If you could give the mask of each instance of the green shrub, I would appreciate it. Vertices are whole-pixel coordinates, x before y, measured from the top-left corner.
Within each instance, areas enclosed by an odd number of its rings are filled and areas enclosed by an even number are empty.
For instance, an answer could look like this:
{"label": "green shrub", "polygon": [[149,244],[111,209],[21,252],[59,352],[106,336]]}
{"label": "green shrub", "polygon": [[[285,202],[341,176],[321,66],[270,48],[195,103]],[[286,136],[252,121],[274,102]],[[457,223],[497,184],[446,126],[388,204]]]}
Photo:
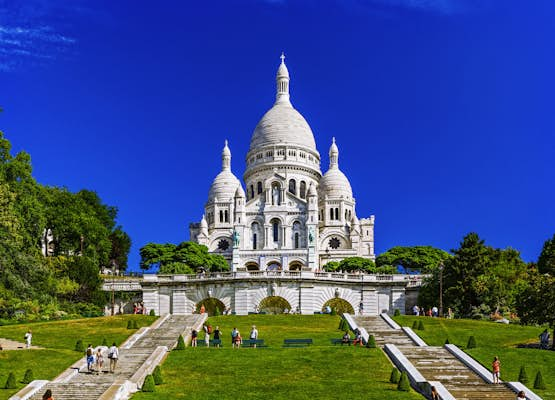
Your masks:
{"label": "green shrub", "polygon": [[370,335],[368,341],[366,345],[367,348],[376,348],[376,344],[374,335]]}
{"label": "green shrub", "polygon": [[155,316],[155,312],[152,308],[149,313],[150,316]]}
{"label": "green shrub", "polygon": [[132,320],[128,320],[127,325],[127,329],[133,329],[133,322]]}
{"label": "green shrub", "polygon": [[75,351],[80,352],[82,352],[81,353],[85,351],[84,345],[82,340],[78,340],[76,343],[75,347]]}
{"label": "green shrub", "polygon": [[162,375],[161,368],[160,366],[156,366],[153,372],[153,377],[155,385],[159,385],[163,383],[163,379]]}
{"label": "green shrub", "polygon": [[145,392],[154,392],[155,390],[155,382],[153,376],[149,374],[150,375],[147,375],[143,383],[142,387],[142,391]]}
{"label": "green shrub", "polygon": [[132,320],[132,329],[139,329],[137,320]]}
{"label": "green shrub", "polygon": [[108,343],[106,338],[103,338],[101,345],[104,346],[108,346]]}
{"label": "green shrub", "polygon": [[394,316],[400,316],[401,314],[399,309],[395,309],[394,314]]}
{"label": "green shrub", "polygon": [[398,384],[400,379],[401,374],[397,368],[395,367],[393,367],[390,377],[390,382],[394,384]]}
{"label": "green shrub", "polygon": [[447,338],[446,337],[444,345],[445,344],[450,344],[449,338]]}
{"label": "green shrub", "polygon": [[417,330],[418,328],[418,322],[419,321],[415,320],[412,325],[412,330]]}
{"label": "green shrub", "polygon": [[519,374],[518,381],[525,385],[527,385],[529,381],[525,367],[526,366],[521,366]]}
{"label": "green shrub", "polygon": [[177,345],[175,349],[176,350],[184,350],[186,346],[182,335],[179,335]]}
{"label": "green shrub", "polygon": [[332,309],[330,315],[334,316],[337,315],[337,311],[335,307],[333,308]]}
{"label": "green shrub", "polygon": [[467,345],[467,349],[477,348],[476,347],[476,341],[474,336],[470,336]]}
{"label": "green shrub", "polygon": [[221,315],[221,311],[220,311],[219,307],[216,307],[215,309],[214,316],[219,316]]}
{"label": "green shrub", "polygon": [[410,385],[408,377],[406,371],[403,371],[401,374],[400,378],[398,383],[397,390],[406,392],[410,391]]}
{"label": "green shrub", "polygon": [[418,324],[418,330],[422,330],[426,329],[424,327],[423,321],[421,319]]}
{"label": "green shrub", "polygon": [[15,376],[13,372],[10,372],[5,385],[5,389],[15,389],[16,387],[16,381]]}
{"label": "green shrub", "polygon": [[545,390],[546,388],[541,372],[542,371],[538,371],[535,378],[534,385],[534,389],[536,389]]}
{"label": "green shrub", "polygon": [[27,384],[28,384],[34,380],[34,377],[33,372],[31,369],[27,369],[25,373],[23,378],[22,383]]}

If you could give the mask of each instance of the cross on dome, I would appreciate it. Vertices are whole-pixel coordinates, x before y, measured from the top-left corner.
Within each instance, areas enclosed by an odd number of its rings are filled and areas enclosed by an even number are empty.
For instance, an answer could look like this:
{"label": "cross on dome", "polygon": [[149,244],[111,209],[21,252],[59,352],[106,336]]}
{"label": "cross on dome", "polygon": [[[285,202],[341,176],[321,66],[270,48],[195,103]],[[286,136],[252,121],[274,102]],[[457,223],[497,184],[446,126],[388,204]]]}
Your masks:
{"label": "cross on dome", "polygon": [[281,61],[281,64],[284,64],[285,56],[283,51],[280,57]]}

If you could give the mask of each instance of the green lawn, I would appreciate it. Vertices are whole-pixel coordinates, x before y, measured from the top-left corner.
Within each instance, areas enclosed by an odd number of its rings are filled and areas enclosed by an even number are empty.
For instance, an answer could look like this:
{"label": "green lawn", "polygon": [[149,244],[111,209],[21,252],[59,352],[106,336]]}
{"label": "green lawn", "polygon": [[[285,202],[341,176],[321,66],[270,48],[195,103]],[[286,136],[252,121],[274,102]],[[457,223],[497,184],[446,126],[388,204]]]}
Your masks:
{"label": "green lawn", "polygon": [[[422,399],[413,391],[406,393],[397,391],[396,386],[389,383],[391,364],[380,349],[355,348],[330,345],[330,338],[340,338],[342,334],[338,329],[339,318],[326,315],[305,316],[291,315],[254,315],[213,317],[208,320],[210,324],[219,326],[223,333],[223,349],[199,347],[172,352],[162,366],[165,383],[157,387],[155,393],[137,393],[133,399],[246,399],[341,399],[345,398],[360,399]],[[232,349],[230,332],[235,325],[246,339],[253,323],[258,327],[260,339],[264,339],[269,348],[250,348]],[[313,338],[314,346],[306,348],[282,348],[283,338]],[[201,335],[199,345],[203,344]]]}
{"label": "green lawn", "polygon": [[[528,386],[532,389],[534,377],[539,369],[542,373],[547,390],[533,390],[544,399],[555,399],[555,352],[528,348],[517,348],[517,344],[535,343],[539,341],[538,336],[544,328],[516,325],[508,325],[485,321],[481,321],[457,319],[452,320],[436,318],[405,316],[393,317],[400,325],[412,327],[413,320],[423,320],[425,329],[423,331],[415,330],[429,345],[442,346],[446,338],[467,352],[489,369],[494,356],[499,356],[502,365],[501,372],[503,380],[512,381],[517,381],[521,365],[526,367],[529,380]],[[477,348],[467,350],[466,345],[471,334],[476,338]]]}
{"label": "green lawn", "polygon": [[[127,330],[127,320],[136,319],[139,327],[150,325],[157,317],[134,315],[124,315],[126,316],[105,317],[73,320],[34,323],[17,325],[0,326],[0,338],[6,338],[23,342],[23,337],[28,328],[32,329],[33,335],[33,344],[45,348],[41,350],[16,350],[0,352],[0,400],[7,399],[25,385],[20,382],[27,368],[33,369],[34,379],[51,379],[55,377],[84,355],[73,350],[78,339],[82,339],[85,346],[90,343],[96,346],[101,344],[104,337],[110,344],[114,341],[120,345],[135,330]],[[14,390],[4,389],[9,372],[15,372],[18,387]]]}

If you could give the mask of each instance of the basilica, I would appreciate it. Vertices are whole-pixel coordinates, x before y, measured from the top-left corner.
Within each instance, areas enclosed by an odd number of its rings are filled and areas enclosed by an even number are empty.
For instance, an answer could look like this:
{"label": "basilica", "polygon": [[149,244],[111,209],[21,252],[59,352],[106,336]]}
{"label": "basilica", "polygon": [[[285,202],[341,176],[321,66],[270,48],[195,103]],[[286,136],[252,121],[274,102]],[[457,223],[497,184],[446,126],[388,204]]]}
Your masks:
{"label": "basilica", "polygon": [[339,150],[334,138],[329,149],[329,168],[323,176],[320,167],[320,155],[317,149],[313,132],[305,119],[292,105],[289,92],[290,75],[282,54],[276,78],[276,99],[274,104],[265,114],[254,129],[246,159],[246,170],[243,176],[244,186],[231,170],[231,152],[226,140],[222,153],[222,169],[210,186],[204,214],[200,223],[190,223],[190,239],[209,248],[210,252],[220,254],[228,260],[233,271],[280,270],[297,270],[318,271],[328,262],[355,256],[374,259],[374,216],[358,219],[356,212],[356,203],[349,180],[339,167]]}

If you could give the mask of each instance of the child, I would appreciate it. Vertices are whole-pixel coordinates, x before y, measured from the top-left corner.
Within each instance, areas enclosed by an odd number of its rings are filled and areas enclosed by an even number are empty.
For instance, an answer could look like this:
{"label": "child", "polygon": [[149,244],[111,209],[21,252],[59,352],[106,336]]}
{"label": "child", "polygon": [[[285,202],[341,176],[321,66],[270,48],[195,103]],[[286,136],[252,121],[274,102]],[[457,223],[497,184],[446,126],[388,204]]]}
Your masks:
{"label": "child", "polygon": [[495,355],[494,360],[492,363],[493,383],[495,384],[499,384],[500,382],[500,362],[498,357],[496,356]]}

